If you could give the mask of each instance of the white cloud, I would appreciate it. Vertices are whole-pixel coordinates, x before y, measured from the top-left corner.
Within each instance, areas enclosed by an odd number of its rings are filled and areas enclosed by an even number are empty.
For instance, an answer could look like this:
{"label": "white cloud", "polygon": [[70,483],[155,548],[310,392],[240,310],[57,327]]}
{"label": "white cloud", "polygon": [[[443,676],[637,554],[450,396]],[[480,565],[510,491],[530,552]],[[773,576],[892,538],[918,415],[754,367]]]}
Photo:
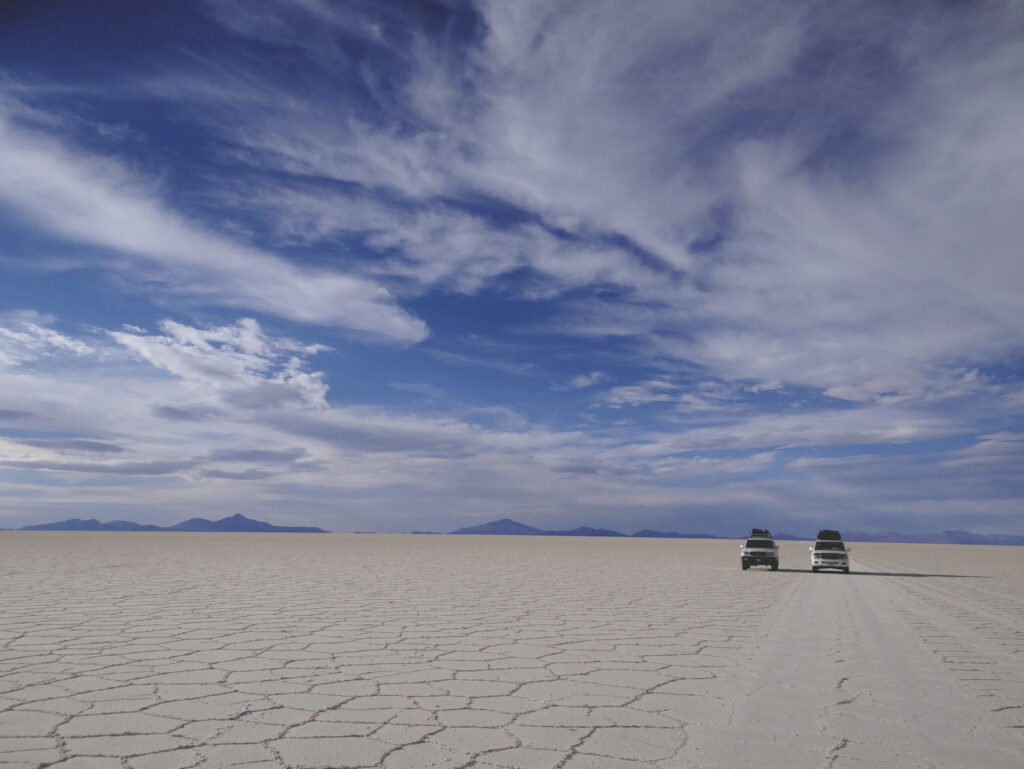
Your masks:
{"label": "white cloud", "polygon": [[64,353],[82,357],[94,351],[87,343],[61,334],[50,327],[54,319],[31,310],[0,312],[0,366],[16,366],[45,357]]}
{"label": "white cloud", "polygon": [[398,307],[390,293],[374,281],[337,271],[300,268],[273,255],[237,243],[184,219],[160,201],[159,190],[116,160],[83,153],[15,127],[0,114],[0,138],[6,149],[0,156],[0,201],[53,236],[106,249],[114,255],[105,265],[139,279],[140,285],[159,285],[208,305],[248,308],[306,322],[337,325],[392,341],[411,344],[427,336],[426,324]]}
{"label": "white cloud", "polygon": [[569,387],[573,389],[581,389],[591,387],[604,381],[608,378],[606,374],[600,371],[592,371],[587,373],[578,375],[570,380]]}
{"label": "white cloud", "polygon": [[789,414],[754,414],[747,416],[735,416],[722,424],[698,427],[673,433],[650,433],[645,440],[620,449],[625,454],[640,456],[672,455],[681,453],[732,450],[766,450],[859,444],[902,444],[948,437],[967,432],[956,421],[942,417],[924,415],[897,406],[875,405],[856,409],[820,410]]}
{"label": "white cloud", "polygon": [[376,199],[369,194],[353,195],[323,190],[290,189],[279,186],[261,193],[250,190],[226,196],[233,204],[259,207],[261,220],[272,223],[276,236],[286,243],[312,245],[341,243],[354,238],[382,256],[366,266],[367,274],[389,280],[400,278],[409,293],[436,289],[473,295],[516,270],[531,269],[537,277],[518,290],[535,299],[556,297],[566,291],[583,286],[607,284],[653,292],[664,283],[660,273],[626,250],[603,242],[595,236],[564,238],[535,222],[499,226],[484,217],[441,202],[413,206]]}
{"label": "white cloud", "polygon": [[979,436],[977,442],[970,446],[956,452],[942,463],[946,467],[975,469],[979,472],[1005,474],[1019,477],[1021,464],[1024,459],[1024,433],[1004,432]]}
{"label": "white cloud", "polygon": [[[286,94],[234,137],[262,164],[354,182],[401,205],[332,201],[317,212],[321,238],[340,231],[369,233],[367,242],[393,256],[377,264],[380,272],[455,291],[474,292],[516,267],[529,266],[543,277],[522,287],[531,297],[553,296],[569,287],[606,282],[628,291],[593,309],[594,324],[574,316],[558,329],[592,335],[637,333],[651,342],[649,353],[696,363],[718,378],[810,386],[858,402],[956,397],[934,382],[1020,349],[1024,339],[1019,203],[1024,196],[1024,107],[1016,96],[1024,79],[1024,65],[998,11],[871,6],[860,11],[798,3],[705,2],[646,6],[642,17],[618,2],[593,2],[569,12],[545,4],[480,3],[484,36],[460,59],[415,34],[391,63],[402,71],[391,83],[383,125],[368,125],[344,106],[305,103]],[[530,224],[498,225],[454,208],[450,202],[484,195],[524,211]],[[226,132],[239,122],[229,100],[206,99],[207,118]],[[327,37],[303,44],[312,60],[340,54]],[[320,9],[318,23],[358,32],[354,19]],[[293,34],[280,15],[257,35],[282,40]],[[648,259],[606,245],[608,235],[641,246]],[[690,247],[693,242],[720,239],[711,254]],[[219,18],[239,18],[240,6],[225,4]],[[867,39],[875,46],[871,60],[853,43]],[[826,67],[811,66],[814,57],[829,57]],[[570,240],[551,236],[552,228],[569,232]]]}
{"label": "white cloud", "polygon": [[611,388],[602,398],[603,403],[613,408],[618,408],[624,405],[637,406],[657,402],[673,402],[677,401],[681,387],[669,382],[656,380],[652,380],[636,384]]}
{"label": "white cloud", "polygon": [[320,345],[303,345],[290,339],[273,339],[265,335],[257,322],[251,319],[243,319],[231,326],[201,329],[166,320],[159,322],[163,335],[147,335],[132,331],[109,332],[113,339],[154,366],[183,379],[197,400],[215,394],[218,400],[247,407],[276,407],[290,405],[325,408],[327,388],[322,373],[305,371],[306,358],[327,349]]}
{"label": "white cloud", "polygon": [[613,387],[601,396],[600,403],[611,408],[620,408],[625,405],[636,407],[650,403],[673,403],[679,411],[701,411],[718,410],[724,408],[736,399],[736,393],[732,387],[715,382],[706,381],[684,386],[663,380],[648,380],[637,384]]}

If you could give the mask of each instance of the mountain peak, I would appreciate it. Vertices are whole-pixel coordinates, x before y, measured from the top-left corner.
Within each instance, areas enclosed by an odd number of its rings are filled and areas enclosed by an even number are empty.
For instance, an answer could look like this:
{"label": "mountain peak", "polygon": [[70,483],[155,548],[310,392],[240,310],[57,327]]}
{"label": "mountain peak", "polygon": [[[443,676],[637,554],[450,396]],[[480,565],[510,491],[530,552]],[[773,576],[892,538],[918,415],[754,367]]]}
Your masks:
{"label": "mountain peak", "polygon": [[542,530],[518,522],[508,518],[503,518],[492,522],[476,526],[462,528],[452,532],[452,534],[477,534],[506,535],[510,534],[527,535],[542,534]]}

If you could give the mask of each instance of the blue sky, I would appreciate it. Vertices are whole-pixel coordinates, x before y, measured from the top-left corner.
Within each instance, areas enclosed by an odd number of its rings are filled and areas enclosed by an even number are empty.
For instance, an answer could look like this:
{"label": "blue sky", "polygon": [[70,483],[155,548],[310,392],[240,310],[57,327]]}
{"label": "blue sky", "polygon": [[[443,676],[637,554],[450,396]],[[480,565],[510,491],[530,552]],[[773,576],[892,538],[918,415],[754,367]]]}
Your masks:
{"label": "blue sky", "polygon": [[1024,218],[1024,7],[1021,3],[579,2],[93,2],[6,2],[0,10],[0,528],[80,516],[158,523],[235,514],[344,531],[446,530],[507,516],[546,529],[585,525],[738,535],[754,525],[803,534],[822,527],[919,533],[951,529],[1024,534]]}

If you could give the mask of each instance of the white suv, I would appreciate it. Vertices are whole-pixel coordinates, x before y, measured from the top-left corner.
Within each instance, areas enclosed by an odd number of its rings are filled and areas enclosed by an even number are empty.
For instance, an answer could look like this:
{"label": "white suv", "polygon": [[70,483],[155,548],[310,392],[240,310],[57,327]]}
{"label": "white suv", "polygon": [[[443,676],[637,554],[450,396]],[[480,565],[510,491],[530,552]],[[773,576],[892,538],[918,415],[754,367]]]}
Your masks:
{"label": "white suv", "polygon": [[817,572],[822,569],[831,569],[840,570],[845,573],[849,573],[849,550],[844,543],[839,532],[834,530],[823,530],[818,533],[818,538],[814,545],[809,548],[811,552],[811,572]]}
{"label": "white suv", "polygon": [[746,570],[753,565],[763,565],[768,566],[773,570],[777,570],[779,566],[779,551],[769,530],[753,528],[750,536],[741,547],[741,569]]}

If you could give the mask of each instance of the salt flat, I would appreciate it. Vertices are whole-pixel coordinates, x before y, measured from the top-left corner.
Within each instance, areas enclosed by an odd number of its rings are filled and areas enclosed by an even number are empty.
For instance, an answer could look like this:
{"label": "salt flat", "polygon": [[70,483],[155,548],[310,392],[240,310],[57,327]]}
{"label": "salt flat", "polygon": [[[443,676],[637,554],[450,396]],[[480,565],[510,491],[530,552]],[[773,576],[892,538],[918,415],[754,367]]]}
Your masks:
{"label": "salt flat", "polygon": [[0,766],[74,769],[212,767],[500,767],[528,769],[650,767],[1017,767],[1024,757],[1024,548],[853,544],[851,575],[809,572],[806,543],[782,543],[782,571],[739,570],[739,541],[443,536],[1,532],[0,548]]}

